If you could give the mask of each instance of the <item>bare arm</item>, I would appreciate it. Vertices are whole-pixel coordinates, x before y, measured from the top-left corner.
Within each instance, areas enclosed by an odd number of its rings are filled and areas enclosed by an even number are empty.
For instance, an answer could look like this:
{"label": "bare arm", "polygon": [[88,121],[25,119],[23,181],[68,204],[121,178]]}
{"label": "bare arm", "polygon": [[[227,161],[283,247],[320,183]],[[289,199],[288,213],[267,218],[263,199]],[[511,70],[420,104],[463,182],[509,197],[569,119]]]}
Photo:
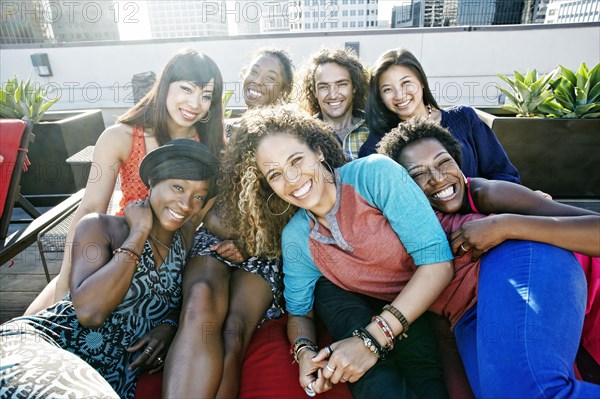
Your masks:
{"label": "bare arm", "polygon": [[594,257],[600,256],[600,215],[571,216],[553,217],[507,214],[501,214],[467,222],[451,234],[451,245],[454,253],[460,254],[462,249],[473,250],[472,258],[477,259],[486,251],[509,239],[528,240],[545,243]]}
{"label": "bare arm", "polygon": [[510,213],[526,215],[549,216],[566,216],[599,215],[595,212],[567,205],[551,200],[528,188],[514,183],[503,181],[474,178],[471,183],[473,199],[479,212],[484,214],[497,213]]}
{"label": "bare arm", "polygon": [[460,254],[463,249],[473,250],[472,258],[476,259],[484,252],[509,239],[531,240],[546,243],[592,256],[600,256],[600,215],[594,212],[560,203],[550,200],[527,188],[513,183],[480,179],[473,179],[472,184],[474,200],[479,211],[483,213],[505,213],[465,223],[450,236],[453,253]]}
{"label": "bare arm", "polygon": [[[327,362],[314,362],[312,359],[316,356],[316,352],[311,348],[306,348],[301,350],[298,354],[299,372],[299,380],[301,387],[306,388],[311,384],[316,393],[320,393],[330,389],[331,384],[323,379],[321,369]],[[316,344],[317,338],[316,327],[314,321],[314,314],[312,310],[307,315],[301,316],[289,315],[287,326],[287,333],[289,341],[293,345],[298,338],[307,338]]]}
{"label": "bare arm", "polygon": [[55,301],[61,300],[68,291],[71,268],[71,245],[79,245],[73,241],[76,225],[83,216],[92,213],[98,213],[105,214],[116,183],[119,166],[127,157],[131,149],[131,132],[130,127],[123,125],[115,125],[104,131],[96,143],[92,165],[84,196],[80,205],[75,213],[66,238],[66,246],[54,296]]}
{"label": "bare arm", "polygon": [[73,264],[70,281],[71,294],[77,317],[83,326],[94,327],[102,325],[106,319],[123,300],[131,284],[134,275],[138,266],[135,260],[126,253],[113,253],[113,247],[120,247],[127,248],[140,255],[145,241],[152,226],[152,213],[147,199],[145,203],[130,203],[125,210],[125,215],[129,228],[122,223],[110,222],[109,217],[102,215],[92,215],[81,220],[76,229],[75,237],[79,244],[73,248]]}

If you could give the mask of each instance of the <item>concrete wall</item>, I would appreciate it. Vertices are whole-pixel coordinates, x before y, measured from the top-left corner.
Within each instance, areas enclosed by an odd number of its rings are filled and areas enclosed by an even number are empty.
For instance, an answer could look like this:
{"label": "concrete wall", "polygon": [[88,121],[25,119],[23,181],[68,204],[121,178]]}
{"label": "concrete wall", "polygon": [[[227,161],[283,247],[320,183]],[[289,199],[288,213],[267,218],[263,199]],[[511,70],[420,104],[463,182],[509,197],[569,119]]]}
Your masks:
{"label": "concrete wall", "polygon": [[[360,59],[369,66],[381,53],[388,49],[401,46],[411,50],[421,61],[428,75],[434,94],[441,105],[466,104],[488,106],[497,104],[498,92],[493,85],[500,82],[496,73],[512,74],[514,69],[522,72],[531,67],[545,74],[559,64],[575,69],[582,61],[592,66],[600,62],[600,23],[585,24],[543,25],[407,29],[392,30],[296,34],[281,34],[192,39],[70,44],[20,47],[4,46],[0,49],[0,78],[3,83],[14,74],[24,78],[30,75],[49,88],[50,97],[60,95],[61,99],[52,109],[103,108],[115,108],[117,114],[132,104],[130,78],[136,73],[152,70],[158,73],[169,57],[179,49],[189,47],[205,52],[215,60],[221,69],[227,88],[237,90],[230,105],[243,105],[239,80],[239,72],[245,61],[244,55],[257,47],[270,46],[284,48],[292,52],[297,69],[316,50],[323,46],[342,47],[345,42],[360,42]],[[37,77],[31,64],[30,54],[47,52],[54,75],[48,78]]]}

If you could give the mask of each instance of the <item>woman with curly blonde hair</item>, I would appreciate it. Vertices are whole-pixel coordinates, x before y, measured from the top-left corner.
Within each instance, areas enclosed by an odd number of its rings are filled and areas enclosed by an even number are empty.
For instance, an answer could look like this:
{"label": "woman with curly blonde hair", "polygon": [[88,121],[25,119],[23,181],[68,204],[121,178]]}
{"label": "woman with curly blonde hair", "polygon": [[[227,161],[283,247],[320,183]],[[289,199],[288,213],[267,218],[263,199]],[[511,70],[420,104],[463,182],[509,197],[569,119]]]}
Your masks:
{"label": "woman with curly blonde hair", "polygon": [[[420,295],[432,302],[452,276],[451,254],[446,237],[420,189],[402,174],[403,169],[388,158],[379,155],[346,163],[338,139],[329,125],[304,113],[279,107],[248,111],[242,120],[239,133],[233,136],[223,158],[225,164],[234,166],[222,172],[221,185],[229,209],[239,209],[239,216],[231,215],[230,224],[235,227],[250,253],[282,256],[284,264],[284,295],[288,314],[287,333],[295,360],[299,363],[299,382],[309,396],[332,389],[332,384],[350,382],[349,387],[354,397],[408,398],[413,396],[447,398],[433,335],[424,319],[417,318],[427,307],[411,305],[411,298]],[[320,351],[316,345],[315,313],[323,320],[335,342]],[[328,298],[326,288],[331,284],[344,289],[344,295]],[[409,322],[411,333],[400,342],[395,342],[393,335],[407,334]],[[404,312],[403,323],[393,317],[398,308]],[[390,302],[395,306],[390,312],[379,310]],[[383,337],[378,325],[384,325],[387,332]],[[415,278],[408,286],[406,281],[413,273]],[[385,362],[376,362],[386,356],[390,359]]]}
{"label": "woman with curly blonde hair", "polygon": [[273,108],[257,113],[250,111],[242,119],[238,133],[234,136],[222,158],[222,165],[235,165],[231,168],[223,168],[219,184],[222,196],[227,205],[225,208],[240,211],[225,218],[232,229],[236,228],[239,242],[245,251],[253,256],[281,257],[281,232],[297,208],[273,194],[256,161],[256,148],[262,139],[276,132],[285,132],[303,141],[312,149],[322,149],[324,160],[322,167],[329,171],[344,164],[345,159],[331,127],[317,119],[307,118],[298,118],[298,113],[288,110]]}

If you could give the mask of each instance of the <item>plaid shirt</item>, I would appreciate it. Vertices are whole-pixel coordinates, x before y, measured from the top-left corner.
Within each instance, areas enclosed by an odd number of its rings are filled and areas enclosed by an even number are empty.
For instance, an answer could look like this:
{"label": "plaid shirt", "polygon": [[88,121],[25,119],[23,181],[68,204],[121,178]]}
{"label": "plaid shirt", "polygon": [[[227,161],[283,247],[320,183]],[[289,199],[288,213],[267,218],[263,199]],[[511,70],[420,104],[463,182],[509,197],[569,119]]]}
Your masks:
{"label": "plaid shirt", "polygon": [[[353,116],[359,119],[353,126],[351,130],[347,133],[343,139],[337,138],[339,139],[348,162],[358,158],[358,154],[361,147],[367,139],[369,132],[369,130],[365,120],[364,112],[357,110],[353,111]],[[321,112],[313,116],[319,119],[323,120]]]}

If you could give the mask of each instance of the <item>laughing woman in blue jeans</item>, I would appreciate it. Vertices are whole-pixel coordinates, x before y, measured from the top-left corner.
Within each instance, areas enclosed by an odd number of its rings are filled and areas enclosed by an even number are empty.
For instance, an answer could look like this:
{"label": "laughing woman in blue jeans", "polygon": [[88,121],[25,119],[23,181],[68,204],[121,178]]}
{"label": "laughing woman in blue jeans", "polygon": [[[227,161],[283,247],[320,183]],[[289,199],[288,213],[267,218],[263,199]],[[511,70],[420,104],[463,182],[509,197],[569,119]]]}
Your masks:
{"label": "laughing woman in blue jeans", "polygon": [[[281,229],[286,304],[291,314],[288,324],[288,336],[293,343],[293,351],[300,364],[300,382],[309,394],[325,392],[338,382],[356,384],[365,378],[385,376],[360,397],[412,397],[412,392],[400,393],[390,389],[382,395],[383,386],[401,378],[402,373],[385,371],[401,359],[393,355],[406,341],[400,337],[408,334],[408,342],[421,334],[412,323],[428,309],[450,319],[476,396],[486,398],[572,398],[600,398],[600,386],[575,380],[572,369],[580,337],[586,298],[586,282],[580,266],[570,252],[547,244],[524,241],[506,241],[488,252],[481,262],[472,260],[470,253],[462,254],[449,265],[445,236],[439,234],[439,225],[423,206],[428,200],[403,167],[386,157],[375,155],[354,161],[332,171],[327,165],[335,151],[326,140],[317,141],[315,137],[327,134],[327,128],[292,111],[266,109],[245,115],[242,124],[245,134],[232,142],[228,150],[240,154],[240,166],[256,171],[255,178],[247,181],[247,192],[257,210],[271,210],[262,214],[261,239],[277,242]],[[336,306],[330,306],[329,318],[343,326],[354,305],[358,303],[362,315],[371,308],[362,324],[350,326],[351,334],[320,350],[314,344],[312,311],[315,286],[322,276],[327,277],[341,294]],[[451,232],[466,221],[486,217],[478,214],[439,216],[443,229]],[[289,212],[287,204],[298,209],[292,218],[282,216]]]}
{"label": "laughing woman in blue jeans", "polygon": [[[454,328],[457,344],[473,390],[477,397],[554,398],[600,398],[600,386],[575,380],[573,365],[579,345],[586,303],[586,282],[580,265],[569,249],[590,256],[600,256],[600,214],[555,203],[520,185],[478,178],[465,178],[461,170],[460,145],[447,130],[425,119],[411,119],[389,132],[380,144],[379,151],[402,165],[423,191],[433,208],[439,211],[438,218],[451,239],[457,257],[455,261],[455,278],[431,310],[448,316]],[[462,293],[464,305],[473,302],[465,311],[455,312],[443,303],[459,300]],[[480,211],[499,214],[486,217]]]}

